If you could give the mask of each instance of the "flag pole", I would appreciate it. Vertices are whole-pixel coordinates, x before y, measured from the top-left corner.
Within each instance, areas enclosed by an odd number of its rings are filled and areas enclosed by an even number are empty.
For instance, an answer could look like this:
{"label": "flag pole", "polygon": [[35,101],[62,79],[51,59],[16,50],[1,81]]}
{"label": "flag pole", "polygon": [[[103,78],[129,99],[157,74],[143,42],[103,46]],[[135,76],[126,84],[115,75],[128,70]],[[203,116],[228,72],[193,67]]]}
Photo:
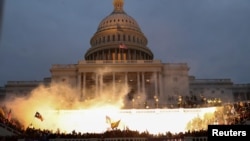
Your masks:
{"label": "flag pole", "polygon": [[33,123],[35,118],[34,116],[31,122],[28,126],[30,129],[31,125],[33,129],[34,128]]}
{"label": "flag pole", "polygon": [[121,50],[120,52],[121,48],[119,46],[119,49],[118,60],[121,60]]}

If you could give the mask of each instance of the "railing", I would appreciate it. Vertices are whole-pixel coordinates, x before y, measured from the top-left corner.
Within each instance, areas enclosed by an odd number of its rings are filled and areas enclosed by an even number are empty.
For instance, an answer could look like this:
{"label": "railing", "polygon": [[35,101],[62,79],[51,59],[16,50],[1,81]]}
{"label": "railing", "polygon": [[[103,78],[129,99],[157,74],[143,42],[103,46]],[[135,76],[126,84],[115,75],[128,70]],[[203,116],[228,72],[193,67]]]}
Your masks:
{"label": "railing", "polygon": [[197,79],[190,81],[193,83],[201,83],[201,82],[205,83],[214,82],[212,83],[216,82],[219,83],[217,82],[222,83],[228,82],[231,83],[232,82],[231,79]]}
{"label": "railing", "polygon": [[20,84],[24,85],[35,84],[40,84],[45,82],[43,81],[7,81],[7,84],[10,85],[10,84],[13,85],[17,84],[20,85]]}
{"label": "railing", "polygon": [[246,84],[234,84],[234,87],[241,87],[245,88],[250,87],[250,83]]}
{"label": "railing", "polygon": [[77,66],[74,64],[56,64],[52,65],[52,68],[75,68]]}
{"label": "railing", "polygon": [[[56,64],[52,65],[52,68],[76,68],[77,65],[86,64],[105,64],[103,65],[108,64],[162,64],[161,60],[81,60],[77,63],[79,64]],[[168,67],[178,67],[182,66],[185,67],[188,65],[185,63],[166,63],[164,64]]]}
{"label": "railing", "polygon": [[155,63],[153,64],[157,63],[158,64],[162,62],[159,60],[92,60],[94,61],[88,60],[82,60],[77,63],[82,64],[133,64],[133,63],[137,64],[141,63],[139,64],[150,64]]}

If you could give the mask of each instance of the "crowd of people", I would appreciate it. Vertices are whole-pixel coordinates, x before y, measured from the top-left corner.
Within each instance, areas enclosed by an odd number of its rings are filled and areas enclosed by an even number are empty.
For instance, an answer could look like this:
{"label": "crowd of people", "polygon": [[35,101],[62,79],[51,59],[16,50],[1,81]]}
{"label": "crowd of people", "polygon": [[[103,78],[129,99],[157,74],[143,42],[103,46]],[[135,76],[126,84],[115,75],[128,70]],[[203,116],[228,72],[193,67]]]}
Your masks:
{"label": "crowd of people", "polygon": [[157,135],[151,134],[147,131],[143,132],[128,130],[121,130],[117,129],[108,131],[106,131],[103,133],[78,133],[74,131],[70,133],[62,133],[58,132],[54,133],[49,131],[50,130],[43,130],[31,128],[27,128],[22,134],[10,136],[4,136],[0,137],[0,140],[3,141],[5,138],[5,141],[18,141],[18,139],[23,139],[26,141],[49,141],[49,139],[55,139],[59,138],[68,139],[87,139],[96,138],[100,139],[109,138],[118,138],[116,137],[122,138],[127,137],[132,138],[134,137],[139,138],[137,137],[145,138],[149,140],[151,139],[152,140],[156,138],[161,138],[182,139],[187,136],[202,137],[207,136],[207,131],[205,130],[195,131],[191,131],[176,133],[167,132],[164,134],[159,134]]}
{"label": "crowd of people", "polygon": [[224,106],[220,106],[216,107],[216,109],[214,113],[205,113],[203,116],[203,117],[198,116],[188,123],[187,128],[189,130],[202,130],[207,129],[207,125],[227,125],[246,124],[250,121],[250,102],[248,101],[249,102],[245,102],[227,103],[222,105]]}
{"label": "crowd of people", "polygon": [[[0,113],[0,123],[1,127],[13,133],[13,135],[5,136],[0,136],[0,140],[12,141],[16,141],[21,138],[29,141],[33,140],[42,141],[49,141],[49,139],[60,138],[101,138],[124,137],[135,137],[154,138],[158,137],[173,138],[182,138],[186,136],[207,136],[207,129],[205,126],[212,124],[232,125],[239,124],[246,124],[247,121],[250,121],[250,101],[244,102],[228,103],[218,107],[211,119],[207,118],[202,118],[196,121],[200,122],[194,122],[193,128],[188,128],[187,132],[173,133],[166,131],[166,133],[162,134],[155,135],[148,132],[147,131],[143,132],[133,131],[128,129],[124,130],[120,130],[118,129],[107,131],[103,133],[82,133],[74,131],[70,133],[61,133],[60,130],[53,132],[49,130],[45,130],[37,129],[31,126],[24,128],[18,121],[14,119],[10,119],[8,114],[8,110],[4,109],[7,114]],[[4,110],[2,107],[1,111]],[[168,125],[163,125],[166,126]]]}

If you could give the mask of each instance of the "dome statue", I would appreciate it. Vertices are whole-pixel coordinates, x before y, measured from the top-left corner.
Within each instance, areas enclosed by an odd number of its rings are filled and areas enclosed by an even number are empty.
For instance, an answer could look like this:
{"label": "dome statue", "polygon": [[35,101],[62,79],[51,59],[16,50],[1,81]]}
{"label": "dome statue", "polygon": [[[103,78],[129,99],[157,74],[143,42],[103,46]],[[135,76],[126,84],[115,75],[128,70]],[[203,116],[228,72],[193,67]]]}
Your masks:
{"label": "dome statue", "polygon": [[142,32],[138,24],[135,19],[130,16],[125,12],[123,8],[124,2],[123,0],[114,0],[113,3],[114,9],[111,14],[104,18],[100,23],[95,34],[93,36],[90,41],[91,46],[85,55],[85,60],[153,60],[153,54],[147,46],[147,39]]}

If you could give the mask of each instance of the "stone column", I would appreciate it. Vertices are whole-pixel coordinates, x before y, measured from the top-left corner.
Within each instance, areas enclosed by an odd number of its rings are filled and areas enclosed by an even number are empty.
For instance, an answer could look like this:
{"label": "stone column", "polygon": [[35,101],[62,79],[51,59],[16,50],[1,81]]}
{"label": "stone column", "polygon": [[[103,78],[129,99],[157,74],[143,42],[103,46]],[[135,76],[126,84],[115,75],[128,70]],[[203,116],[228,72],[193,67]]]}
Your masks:
{"label": "stone column", "polygon": [[99,95],[98,94],[99,89],[98,88],[99,82],[98,78],[98,74],[96,73],[95,83],[96,85],[96,89],[95,94],[96,92],[95,96]]}
{"label": "stone column", "polygon": [[82,77],[82,73],[78,73],[77,80],[77,88],[80,93],[80,97],[82,97],[82,82],[81,84],[82,80],[81,81]]}
{"label": "stone column", "polygon": [[[162,73],[160,72],[158,72],[158,77],[159,83],[158,88],[159,86],[159,97],[161,100],[160,96],[161,98],[163,96],[163,92],[162,79]],[[164,101],[166,100],[164,99],[163,99]]]}
{"label": "stone column", "polygon": [[99,90],[99,95],[102,95],[103,89],[103,74],[98,75],[100,76],[100,81],[99,79],[100,83]]}
{"label": "stone column", "polygon": [[125,86],[127,89],[128,85],[128,72],[125,72]]}
{"label": "stone column", "polygon": [[128,49],[128,60],[132,60],[131,56],[130,49]]}
{"label": "stone column", "polygon": [[144,72],[142,72],[142,93],[145,94],[145,81]]}
{"label": "stone column", "polygon": [[111,58],[112,55],[111,54],[110,48],[108,51],[108,56],[107,60],[111,60],[112,56]]}
{"label": "stone column", "polygon": [[84,71],[83,76],[83,86],[82,84],[83,90],[82,89],[83,95],[82,93],[83,97],[84,99],[86,95],[86,73]]}
{"label": "stone column", "polygon": [[118,57],[117,53],[117,49],[115,49],[115,56],[114,60],[118,60],[117,55]]}
{"label": "stone column", "polygon": [[134,58],[137,59],[138,59],[136,55],[136,50],[134,50]]}
{"label": "stone column", "polygon": [[155,87],[155,96],[157,96],[157,98],[159,94],[158,91],[158,83],[157,72],[153,72],[155,73],[152,75],[154,75]]}
{"label": "stone column", "polygon": [[137,91],[140,95],[141,92],[140,83],[140,72],[137,72]]}
{"label": "stone column", "polygon": [[102,50],[102,60],[105,60],[106,58],[106,56],[104,54],[104,50]]}
{"label": "stone column", "polygon": [[115,93],[115,72],[112,72],[113,78],[112,83],[113,85],[112,84],[113,88],[113,96]]}

